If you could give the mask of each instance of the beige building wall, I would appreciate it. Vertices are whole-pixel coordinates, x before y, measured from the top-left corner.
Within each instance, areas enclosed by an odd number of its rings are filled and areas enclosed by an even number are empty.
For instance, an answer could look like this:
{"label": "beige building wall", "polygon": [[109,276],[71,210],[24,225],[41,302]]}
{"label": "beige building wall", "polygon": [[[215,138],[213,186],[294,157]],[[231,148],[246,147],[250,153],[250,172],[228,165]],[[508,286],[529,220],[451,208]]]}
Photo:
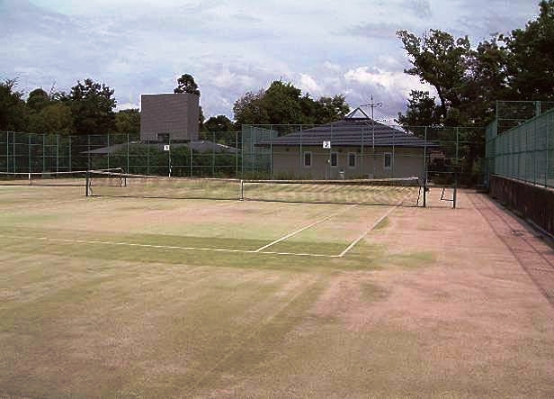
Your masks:
{"label": "beige building wall", "polygon": [[[372,148],[364,148],[363,155],[359,147],[344,147],[328,150],[318,147],[274,147],[272,155],[273,178],[335,179],[377,178],[424,177],[424,166],[423,149],[415,148],[386,148],[377,148],[374,153]],[[304,159],[308,152],[311,159],[311,165],[304,165]],[[336,161],[336,165],[331,163]]]}

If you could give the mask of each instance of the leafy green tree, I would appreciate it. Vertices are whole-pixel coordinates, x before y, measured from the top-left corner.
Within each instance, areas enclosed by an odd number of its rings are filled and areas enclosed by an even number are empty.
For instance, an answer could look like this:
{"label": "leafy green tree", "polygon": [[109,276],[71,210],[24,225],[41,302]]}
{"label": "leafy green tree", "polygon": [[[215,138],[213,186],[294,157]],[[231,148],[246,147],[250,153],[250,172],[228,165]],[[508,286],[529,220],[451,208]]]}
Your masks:
{"label": "leafy green tree", "polygon": [[539,4],[540,14],[536,20],[528,22],[525,29],[517,29],[512,31],[510,36],[506,37],[507,48],[510,52],[509,65],[509,83],[514,92],[512,98],[519,100],[553,100],[554,94],[554,0],[542,0]]}
{"label": "leafy green tree", "polygon": [[228,117],[224,115],[218,115],[214,117],[210,117],[204,124],[204,128],[208,131],[213,132],[225,132],[234,130],[234,125],[232,121]]}
{"label": "leafy green tree", "polygon": [[270,123],[269,118],[268,111],[265,106],[264,101],[265,91],[261,89],[258,93],[248,92],[234,103],[233,110],[236,123],[239,126],[245,124],[265,124]]}
{"label": "leafy green tree", "polygon": [[37,88],[29,93],[29,95],[26,104],[28,108],[31,112],[39,112],[51,103],[51,99],[48,93],[41,88]]}
{"label": "leafy green tree", "polygon": [[339,95],[332,97],[323,97],[316,101],[311,98],[308,94],[302,95],[301,90],[295,87],[290,83],[285,83],[281,81],[275,81],[265,90],[261,90],[257,93],[249,92],[235,102],[233,109],[236,123],[239,126],[243,124],[320,124],[340,119],[348,113],[349,109],[344,97]]}
{"label": "leafy green tree", "polygon": [[138,139],[140,132],[140,113],[139,109],[129,109],[118,111],[115,115],[115,131],[118,133],[131,135],[134,139]]}
{"label": "leafy green tree", "polygon": [[116,101],[113,97],[115,91],[104,84],[97,83],[90,79],[85,79],[82,84],[79,80],[77,85],[73,86],[69,95],[61,94],[61,100],[70,106],[73,118],[73,126],[75,134],[106,134],[115,130],[115,113]]}
{"label": "leafy green tree", "polygon": [[440,115],[444,123],[456,125],[461,122],[455,118],[449,117],[449,110],[460,106],[463,100],[462,90],[466,80],[469,59],[471,55],[470,40],[466,37],[456,39],[448,33],[438,30],[430,30],[429,34],[421,38],[402,29],[397,33],[403,44],[413,67],[404,71],[408,74],[419,77],[422,82],[428,83],[434,87],[439,98]]}
{"label": "leafy green tree", "polygon": [[343,95],[336,95],[333,97],[322,97],[315,102],[316,106],[315,113],[314,123],[323,124],[332,122],[345,117],[349,113],[350,109]]}
{"label": "leafy green tree", "polygon": [[40,112],[31,114],[29,120],[29,130],[32,132],[44,134],[59,134],[68,135],[72,133],[72,126],[73,120],[71,110],[69,106],[61,102],[52,102],[40,110]]}
{"label": "leafy green tree", "polygon": [[15,90],[17,80],[13,79],[9,79],[2,82],[0,82],[0,131],[21,131],[26,130],[27,124],[27,110],[25,106],[25,103],[22,98],[24,94]]}
{"label": "leafy green tree", "polygon": [[430,97],[429,91],[424,91],[412,90],[408,102],[406,114],[399,113],[397,121],[398,123],[407,128],[430,126],[439,126],[441,122],[440,110],[436,103],[435,97]]}
{"label": "leafy green tree", "polygon": [[195,81],[193,76],[189,74],[184,74],[176,80],[178,84],[174,91],[175,94],[183,93],[187,93],[194,94],[200,96],[200,91]]}

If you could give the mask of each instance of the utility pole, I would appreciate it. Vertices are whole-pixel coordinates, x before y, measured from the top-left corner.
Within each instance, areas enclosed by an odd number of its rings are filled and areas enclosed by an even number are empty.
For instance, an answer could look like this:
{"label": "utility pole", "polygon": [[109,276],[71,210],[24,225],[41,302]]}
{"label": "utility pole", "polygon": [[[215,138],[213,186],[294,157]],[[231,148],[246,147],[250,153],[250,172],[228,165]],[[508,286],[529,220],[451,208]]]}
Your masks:
{"label": "utility pole", "polygon": [[375,178],[375,133],[374,112],[374,108],[378,108],[383,106],[383,102],[374,102],[373,96],[371,94],[370,99],[370,103],[363,105],[371,108],[371,113],[372,135],[372,156],[373,174],[373,178]]}

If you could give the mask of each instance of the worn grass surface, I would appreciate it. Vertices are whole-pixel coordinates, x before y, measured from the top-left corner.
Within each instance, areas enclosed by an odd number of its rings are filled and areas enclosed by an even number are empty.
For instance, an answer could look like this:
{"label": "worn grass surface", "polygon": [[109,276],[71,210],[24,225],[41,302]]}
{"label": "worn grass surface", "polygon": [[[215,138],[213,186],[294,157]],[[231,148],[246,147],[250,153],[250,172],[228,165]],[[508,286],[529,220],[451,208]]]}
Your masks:
{"label": "worn grass surface", "polygon": [[[449,210],[397,209],[371,231],[367,231],[389,208],[217,201],[186,201],[83,198],[77,188],[0,187],[0,397],[72,398],[77,397],[498,397],[521,396],[548,397],[552,392],[554,348],[552,310],[482,223],[467,209],[456,214]],[[469,242],[472,236],[444,226],[445,218],[477,228],[481,239]],[[351,242],[368,233],[343,257],[337,257]],[[290,233],[298,233],[276,243]],[[264,251],[254,252],[271,243]]]}

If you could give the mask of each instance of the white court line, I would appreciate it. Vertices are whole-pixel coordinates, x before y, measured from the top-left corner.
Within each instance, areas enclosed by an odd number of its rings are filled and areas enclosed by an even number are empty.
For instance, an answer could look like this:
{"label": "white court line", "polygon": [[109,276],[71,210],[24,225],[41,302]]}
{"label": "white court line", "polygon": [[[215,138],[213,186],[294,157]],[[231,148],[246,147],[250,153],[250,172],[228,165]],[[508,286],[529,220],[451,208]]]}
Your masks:
{"label": "white court line", "polygon": [[375,222],[372,226],[353,242],[340,254],[336,257],[342,257],[347,253],[356,245],[383,220],[391,213],[401,205],[399,204],[390,209]]}
{"label": "white court line", "polygon": [[23,236],[7,235],[0,235],[0,238],[48,241],[71,243],[80,244],[92,244],[118,246],[125,246],[146,248],[167,249],[176,250],[231,253],[256,254],[276,255],[285,256],[313,257],[320,258],[337,258],[337,255],[330,255],[303,253],[281,252],[250,250],[240,250],[216,248],[190,247],[172,246],[162,245],[144,244],[124,242],[114,242],[94,240],[67,239],[44,237]]}
{"label": "white court line", "polygon": [[268,248],[297,234],[303,231],[323,222],[342,213],[343,213],[352,208],[357,206],[357,204],[354,204],[340,211],[326,217],[309,225],[304,227],[278,239],[256,250],[255,252],[260,252]]}

